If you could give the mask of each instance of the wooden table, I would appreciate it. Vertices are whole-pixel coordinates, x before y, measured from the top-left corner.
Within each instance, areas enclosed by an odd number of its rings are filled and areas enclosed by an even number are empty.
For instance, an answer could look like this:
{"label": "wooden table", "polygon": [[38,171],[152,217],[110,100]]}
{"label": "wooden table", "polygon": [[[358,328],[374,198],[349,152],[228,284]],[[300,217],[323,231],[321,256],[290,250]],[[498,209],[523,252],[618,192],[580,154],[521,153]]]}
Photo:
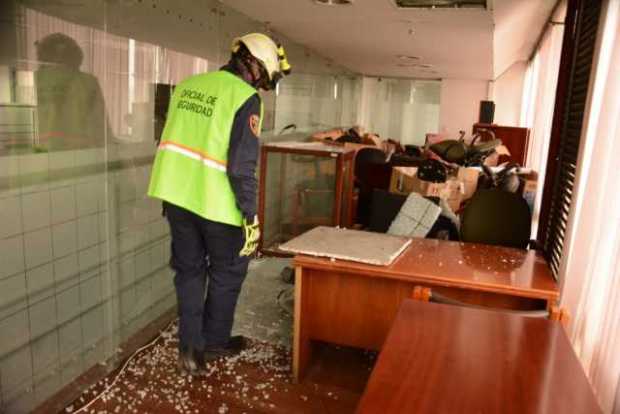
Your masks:
{"label": "wooden table", "polygon": [[357,414],[392,413],[500,413],[505,414],[542,413],[602,413],[585,375],[560,324],[542,318],[532,318],[501,312],[406,300],[402,305],[372,373],[357,410]]}
{"label": "wooden table", "polygon": [[342,345],[374,350],[380,350],[401,302],[405,299],[413,297],[414,290],[429,289],[466,303],[497,308],[525,310],[552,308],[557,304],[558,294],[557,286],[544,259],[534,251],[475,244],[423,239],[414,239],[411,245],[389,266],[383,267],[344,261],[296,255],[294,262],[296,272],[293,374],[298,381],[303,376],[311,357],[312,341],[316,340]]}

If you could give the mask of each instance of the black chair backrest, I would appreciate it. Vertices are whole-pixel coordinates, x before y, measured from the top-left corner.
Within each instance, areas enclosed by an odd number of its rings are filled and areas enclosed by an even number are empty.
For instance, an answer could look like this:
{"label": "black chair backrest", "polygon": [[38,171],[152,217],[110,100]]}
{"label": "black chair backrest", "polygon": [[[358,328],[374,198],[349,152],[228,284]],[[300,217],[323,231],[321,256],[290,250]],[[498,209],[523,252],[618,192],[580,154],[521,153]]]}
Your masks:
{"label": "black chair backrest", "polygon": [[356,173],[367,165],[370,164],[386,164],[386,156],[385,152],[378,148],[373,148],[369,147],[367,148],[362,148],[357,151],[355,158],[355,171]]}
{"label": "black chair backrest", "polygon": [[392,170],[386,159],[386,155],[381,149],[368,147],[360,149],[357,153],[355,159],[354,173],[358,186],[362,192],[368,193],[368,203],[370,200],[370,192],[375,188],[387,189],[389,187]]}
{"label": "black chair backrest", "polygon": [[386,233],[407,198],[407,195],[394,194],[384,190],[373,189],[370,208],[370,217],[367,230],[375,232]]}
{"label": "black chair backrest", "polygon": [[371,197],[373,189],[377,188],[382,189],[388,189],[390,183],[391,171],[391,167],[386,161],[386,155],[381,149],[369,147],[360,149],[356,154],[354,171],[356,182],[356,186],[359,191],[359,197],[356,215],[356,222],[366,227],[369,223]]}
{"label": "black chair backrest", "polygon": [[514,193],[498,190],[481,190],[476,192],[467,205],[463,213],[461,225],[461,240],[467,242],[473,242],[526,249],[528,245],[531,231],[531,213],[528,205],[521,195]]}

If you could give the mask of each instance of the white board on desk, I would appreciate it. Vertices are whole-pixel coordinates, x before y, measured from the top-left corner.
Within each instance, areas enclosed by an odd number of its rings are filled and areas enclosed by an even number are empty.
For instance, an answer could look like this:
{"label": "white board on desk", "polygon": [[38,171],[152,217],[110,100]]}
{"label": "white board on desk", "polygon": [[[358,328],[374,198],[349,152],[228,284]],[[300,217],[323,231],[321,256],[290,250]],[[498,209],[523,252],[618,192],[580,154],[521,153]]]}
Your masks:
{"label": "white board on desk", "polygon": [[388,266],[412,243],[410,238],[378,233],[354,230],[342,229],[331,227],[319,226],[279,246],[279,249],[288,252],[313,256],[324,257],[383,266]]}

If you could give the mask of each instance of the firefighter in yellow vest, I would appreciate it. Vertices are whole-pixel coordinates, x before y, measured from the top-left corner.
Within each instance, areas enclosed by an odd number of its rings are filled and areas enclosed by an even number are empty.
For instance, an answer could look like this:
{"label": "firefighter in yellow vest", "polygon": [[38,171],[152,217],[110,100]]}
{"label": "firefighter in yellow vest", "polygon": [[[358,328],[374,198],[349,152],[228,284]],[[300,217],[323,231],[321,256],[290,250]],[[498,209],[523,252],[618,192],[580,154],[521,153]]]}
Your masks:
{"label": "firefighter in yellow vest", "polygon": [[172,242],[171,266],[176,272],[174,282],[177,294],[179,319],[179,368],[182,373],[197,374],[203,370],[205,361],[238,353],[245,348],[245,339],[240,336],[231,336],[235,307],[247,270],[250,256],[255,252],[259,235],[256,207],[257,182],[256,169],[263,109],[258,89],[273,90],[280,79],[291,70],[283,49],[265,34],[253,33],[233,40],[230,62],[218,71],[191,76],[177,86],[171,99],[168,116],[154,163],[148,194],[164,201],[164,210],[170,226]]}

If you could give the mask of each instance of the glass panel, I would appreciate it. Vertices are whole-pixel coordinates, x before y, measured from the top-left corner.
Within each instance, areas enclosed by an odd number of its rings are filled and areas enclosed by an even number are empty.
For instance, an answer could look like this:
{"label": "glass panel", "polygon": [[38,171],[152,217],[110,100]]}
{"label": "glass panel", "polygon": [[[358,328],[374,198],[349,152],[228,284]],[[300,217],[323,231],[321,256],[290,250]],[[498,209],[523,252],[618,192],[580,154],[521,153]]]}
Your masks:
{"label": "glass panel", "polygon": [[292,154],[277,152],[269,152],[267,156],[266,181],[264,190],[265,203],[263,247],[267,249],[276,248],[278,244],[282,243],[306,231],[319,225],[333,225],[336,173],[336,159],[309,155]]}
{"label": "glass panel", "polygon": [[0,378],[3,409],[8,413],[29,411],[86,370],[106,358],[113,346],[104,328],[110,300],[104,287],[109,279],[108,259],[109,240],[106,225],[110,211],[106,199],[106,143],[115,126],[105,68],[105,32],[94,28],[105,26],[105,11],[100,3],[93,6],[88,26],[70,22],[61,15],[69,10],[57,9],[56,16],[49,13],[54,7],[46,2],[11,2],[3,2],[3,26],[0,80],[4,92],[0,97],[0,247],[1,255],[0,278]]}
{"label": "glass panel", "polygon": [[354,223],[350,222],[351,217],[352,201],[349,195],[352,190],[353,180],[348,178],[351,176],[353,168],[353,157],[348,161],[344,160],[343,183],[343,188],[341,201],[342,205],[341,209],[340,226],[343,227],[348,227]]}
{"label": "glass panel", "polygon": [[347,76],[320,75],[300,73],[295,73],[281,81],[276,93],[275,102],[276,109],[275,131],[279,132],[288,125],[294,124],[297,131],[309,132],[336,127],[345,126],[350,127],[355,125],[357,121],[357,112],[361,91],[361,82],[359,78]]}
{"label": "glass panel", "polygon": [[378,84],[377,99],[373,99],[370,103],[370,130],[376,132],[383,138],[390,138],[405,144],[424,145],[426,133],[437,133],[439,125],[439,111],[440,81],[405,80],[401,79],[383,79]]}
{"label": "glass panel", "polygon": [[[154,154],[166,119],[168,101],[174,86],[190,75],[219,69],[229,59],[231,39],[241,34],[265,29],[263,25],[223,6],[219,1],[124,1],[114,2],[21,0],[0,2],[0,269],[0,412],[28,412],[98,363],[105,362],[110,370],[117,368],[117,353],[127,339],[176,305],[172,273],[168,266],[170,240],[167,223],[161,215],[161,203],[146,196]],[[265,93],[264,139],[271,139],[285,125],[295,122],[300,130],[355,123],[360,80],[282,37],[295,74],[284,81],[279,94]],[[270,203],[274,241],[278,233],[297,234],[315,223],[332,223],[335,160],[287,155],[286,176],[281,199]],[[270,164],[269,174],[279,175],[277,162]]]}

